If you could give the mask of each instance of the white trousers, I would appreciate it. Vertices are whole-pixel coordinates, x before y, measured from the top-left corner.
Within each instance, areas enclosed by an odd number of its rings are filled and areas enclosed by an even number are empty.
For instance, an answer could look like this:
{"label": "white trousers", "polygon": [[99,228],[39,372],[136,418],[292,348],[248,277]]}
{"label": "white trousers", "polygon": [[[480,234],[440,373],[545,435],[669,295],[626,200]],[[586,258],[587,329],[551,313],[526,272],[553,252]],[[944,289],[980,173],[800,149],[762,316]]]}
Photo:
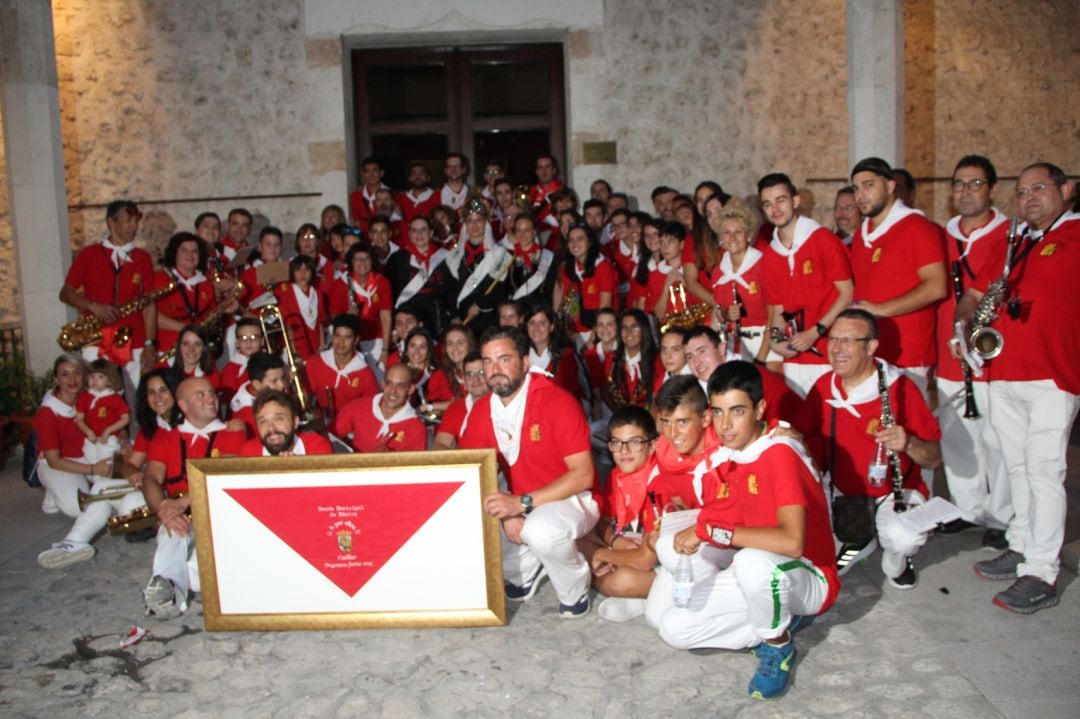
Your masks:
{"label": "white trousers", "polygon": [[[90,483],[86,475],[72,473],[50,468],[43,456],[38,460],[37,467],[38,476],[42,484],[52,495],[60,512],[75,519],[80,513],[77,500],[78,491],[88,492],[90,488]],[[80,458],[73,461],[81,461]]]}
{"label": "white trousers", "polygon": [[186,535],[170,535],[164,526],[158,528],[157,543],[153,560],[152,576],[161,576],[171,581],[174,587],[174,602],[181,611],[187,611],[189,591],[199,592],[200,587],[192,526]]}
{"label": "white trousers", "polygon": [[[677,533],[696,524],[700,509],[694,509],[665,513],[660,524],[660,534],[657,540],[656,549],[659,564],[653,584],[646,602],[646,620],[650,625],[658,628],[660,620],[665,611],[673,605],[673,576],[680,557],[674,548],[674,538]],[[729,566],[735,553],[735,549],[722,549],[711,544],[702,544],[697,552],[689,556],[694,580],[694,597],[700,587],[708,586],[719,572]]]}
{"label": "white trousers", "polygon": [[[139,491],[134,490],[117,499],[104,500],[88,503],[83,511],[79,513],[72,527],[64,539],[68,542],[77,545],[89,544],[96,535],[105,528],[110,517],[115,514],[120,515],[128,514],[146,504],[143,494]],[[131,486],[125,481],[95,481],[90,490],[90,494],[96,495],[115,491]]]}
{"label": "white trousers", "polygon": [[[891,494],[879,500],[875,518],[878,540],[882,550],[881,569],[887,577],[896,578],[905,570],[907,559],[915,555],[928,539],[929,532],[913,532],[900,523],[894,509],[894,502]],[[921,505],[926,501],[922,494],[914,490],[904,489],[903,494],[906,504],[911,508]]]}
{"label": "white trousers", "polygon": [[989,386],[987,382],[973,382],[973,395],[980,418],[965,418],[964,382],[937,378],[939,404],[938,419],[942,435],[940,444],[949,493],[953,503],[962,511],[964,520],[995,529],[1005,529],[1009,524],[1013,514],[1007,474],[1001,454],[1001,448],[989,418]]}
{"label": "white trousers", "polygon": [[576,546],[576,541],[592,530],[599,518],[598,507],[590,492],[583,492],[569,498],[537,506],[526,518],[521,534],[523,544],[516,544],[503,537],[502,553],[504,580],[519,586],[535,572],[541,563],[544,567],[561,604],[576,604],[589,588],[590,566]]}
{"label": "white trousers", "polygon": [[802,364],[790,362],[783,362],[783,373],[787,385],[804,400],[818,379],[832,370],[830,364]]}
{"label": "white trousers", "polygon": [[[753,361],[759,351],[761,344],[765,339],[767,333],[765,326],[743,326],[740,331],[752,334],[757,333],[756,336],[740,338],[740,351],[737,358],[749,361]],[[768,362],[782,362],[784,358],[770,349],[765,360]],[[729,354],[732,349],[729,347]]]}
{"label": "white trousers", "polygon": [[1063,542],[1066,511],[1066,496],[1064,485],[1066,470],[1066,454],[1071,428],[1080,407],[1080,396],[1058,389],[1051,379],[1021,382],[991,381],[989,391],[990,421],[999,441],[1010,487],[1014,516],[1007,530],[1009,547],[1025,556],[1017,571],[1019,576],[1031,575],[1051,584],[1056,582],[1059,569],[1059,553]]}
{"label": "white trousers", "polygon": [[765,640],[776,639],[785,633],[793,615],[818,615],[828,595],[828,585],[824,574],[806,558],[797,559],[757,549],[747,548],[736,552],[730,566],[714,575],[707,584],[695,584],[689,608],[671,606],[661,616],[659,631],[661,638],[672,647],[683,649],[700,648],[743,649],[753,647]]}

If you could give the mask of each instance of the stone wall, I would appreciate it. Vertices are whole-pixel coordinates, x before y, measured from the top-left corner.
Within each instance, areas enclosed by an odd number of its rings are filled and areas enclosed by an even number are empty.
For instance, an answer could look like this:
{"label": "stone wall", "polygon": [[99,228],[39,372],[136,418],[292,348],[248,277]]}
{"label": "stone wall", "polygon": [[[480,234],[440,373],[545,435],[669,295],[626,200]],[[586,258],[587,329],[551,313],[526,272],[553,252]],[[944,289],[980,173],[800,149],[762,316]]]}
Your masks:
{"label": "stone wall", "polygon": [[18,277],[15,248],[10,213],[10,206],[3,130],[2,115],[0,115],[0,328],[19,321],[18,294]]}

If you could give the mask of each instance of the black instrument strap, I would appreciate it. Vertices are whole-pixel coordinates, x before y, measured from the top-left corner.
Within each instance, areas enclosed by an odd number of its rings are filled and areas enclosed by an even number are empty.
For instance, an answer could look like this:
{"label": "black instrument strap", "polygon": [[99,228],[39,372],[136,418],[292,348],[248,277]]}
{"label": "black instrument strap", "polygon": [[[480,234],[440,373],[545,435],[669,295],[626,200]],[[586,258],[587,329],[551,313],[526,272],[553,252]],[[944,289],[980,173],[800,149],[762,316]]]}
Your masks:
{"label": "black instrument strap", "polygon": [[[180,443],[180,455],[181,459],[180,466],[180,474],[174,477],[166,478],[163,482],[164,487],[177,483],[186,479],[187,443],[182,434],[177,432]],[[210,457],[219,431],[215,431],[210,435],[207,447],[203,457],[206,458]]]}
{"label": "black instrument strap", "polygon": [[180,288],[180,295],[186,308],[188,319],[193,322],[196,320],[199,314],[199,295],[197,287],[193,292],[194,298],[194,307],[188,296],[187,289],[187,285],[180,281],[179,276],[179,272],[177,272],[176,280],[177,284]]}
{"label": "black instrument strap", "polygon": [[964,243],[958,238],[954,238],[957,248],[959,261],[962,265],[966,274],[971,280],[975,279],[976,274],[973,270],[964,252]]}

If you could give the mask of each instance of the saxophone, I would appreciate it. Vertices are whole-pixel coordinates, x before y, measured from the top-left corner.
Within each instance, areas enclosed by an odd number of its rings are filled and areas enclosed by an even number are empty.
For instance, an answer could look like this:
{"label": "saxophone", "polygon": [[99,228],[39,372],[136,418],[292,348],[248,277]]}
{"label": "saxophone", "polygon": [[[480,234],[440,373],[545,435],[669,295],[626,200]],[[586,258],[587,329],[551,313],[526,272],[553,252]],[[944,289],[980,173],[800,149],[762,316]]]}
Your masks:
{"label": "saxophone", "polygon": [[[69,352],[78,350],[84,346],[101,340],[104,325],[100,319],[93,314],[89,314],[63,326],[58,337],[57,342],[65,351]],[[177,286],[176,281],[170,280],[168,284],[151,292],[131,300],[119,306],[117,322],[145,308],[175,290]],[[118,337],[122,333],[130,339],[131,333],[131,327],[124,325],[118,329]]]}
{"label": "saxophone", "polygon": [[660,329],[661,335],[672,327],[691,328],[697,325],[706,324],[714,309],[713,305],[704,303],[695,305],[688,305],[684,286],[681,281],[668,287],[670,303],[673,307],[677,308],[681,305],[681,309],[675,309],[666,315]]}
{"label": "saxophone", "polygon": [[1003,351],[1004,339],[999,331],[990,326],[998,317],[998,310],[1007,299],[1008,291],[1008,281],[1015,249],[1018,226],[1018,218],[1013,217],[1007,237],[1007,250],[1002,274],[989,285],[972,316],[969,344],[973,351],[983,360],[989,360],[998,356]]}
{"label": "saxophone", "polygon": [[[892,477],[893,505],[895,513],[903,513],[907,508],[902,495],[903,476],[898,453],[894,450],[885,449],[886,456],[888,460]],[[886,429],[895,426],[895,419],[891,407],[891,401],[884,366],[878,362],[876,366],[878,377],[878,386],[881,403],[881,426]]]}
{"label": "saxophone", "polygon": [[[197,325],[201,328],[210,328],[215,326],[224,317],[234,300],[238,299],[245,289],[244,282],[237,280],[229,295],[225,296]],[[158,357],[158,364],[166,362],[172,359],[177,350],[178,342],[168,350],[162,353]]]}

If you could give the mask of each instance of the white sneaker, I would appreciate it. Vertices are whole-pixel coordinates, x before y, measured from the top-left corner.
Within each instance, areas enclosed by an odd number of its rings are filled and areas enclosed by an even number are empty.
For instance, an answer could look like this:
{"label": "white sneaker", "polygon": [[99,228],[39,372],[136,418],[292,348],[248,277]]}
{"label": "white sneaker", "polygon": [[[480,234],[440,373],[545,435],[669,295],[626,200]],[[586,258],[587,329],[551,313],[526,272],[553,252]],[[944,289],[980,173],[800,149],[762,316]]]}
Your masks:
{"label": "white sneaker", "polygon": [[66,541],[52,545],[51,548],[40,553],[37,558],[39,565],[44,568],[51,569],[59,569],[83,561],[89,560],[95,553],[95,549],[89,545],[77,545]]}
{"label": "white sneaker", "polygon": [[646,610],[646,601],[640,598],[610,597],[603,600],[598,607],[598,613],[604,619],[614,622],[625,622],[643,615]]}
{"label": "white sneaker", "polygon": [[183,613],[176,603],[175,588],[171,581],[159,575],[155,575],[144,590],[144,601],[146,609],[146,614],[164,620],[178,617]]}
{"label": "white sneaker", "polygon": [[46,489],[41,506],[42,512],[48,514],[56,514],[60,511],[53,494],[50,489]]}

